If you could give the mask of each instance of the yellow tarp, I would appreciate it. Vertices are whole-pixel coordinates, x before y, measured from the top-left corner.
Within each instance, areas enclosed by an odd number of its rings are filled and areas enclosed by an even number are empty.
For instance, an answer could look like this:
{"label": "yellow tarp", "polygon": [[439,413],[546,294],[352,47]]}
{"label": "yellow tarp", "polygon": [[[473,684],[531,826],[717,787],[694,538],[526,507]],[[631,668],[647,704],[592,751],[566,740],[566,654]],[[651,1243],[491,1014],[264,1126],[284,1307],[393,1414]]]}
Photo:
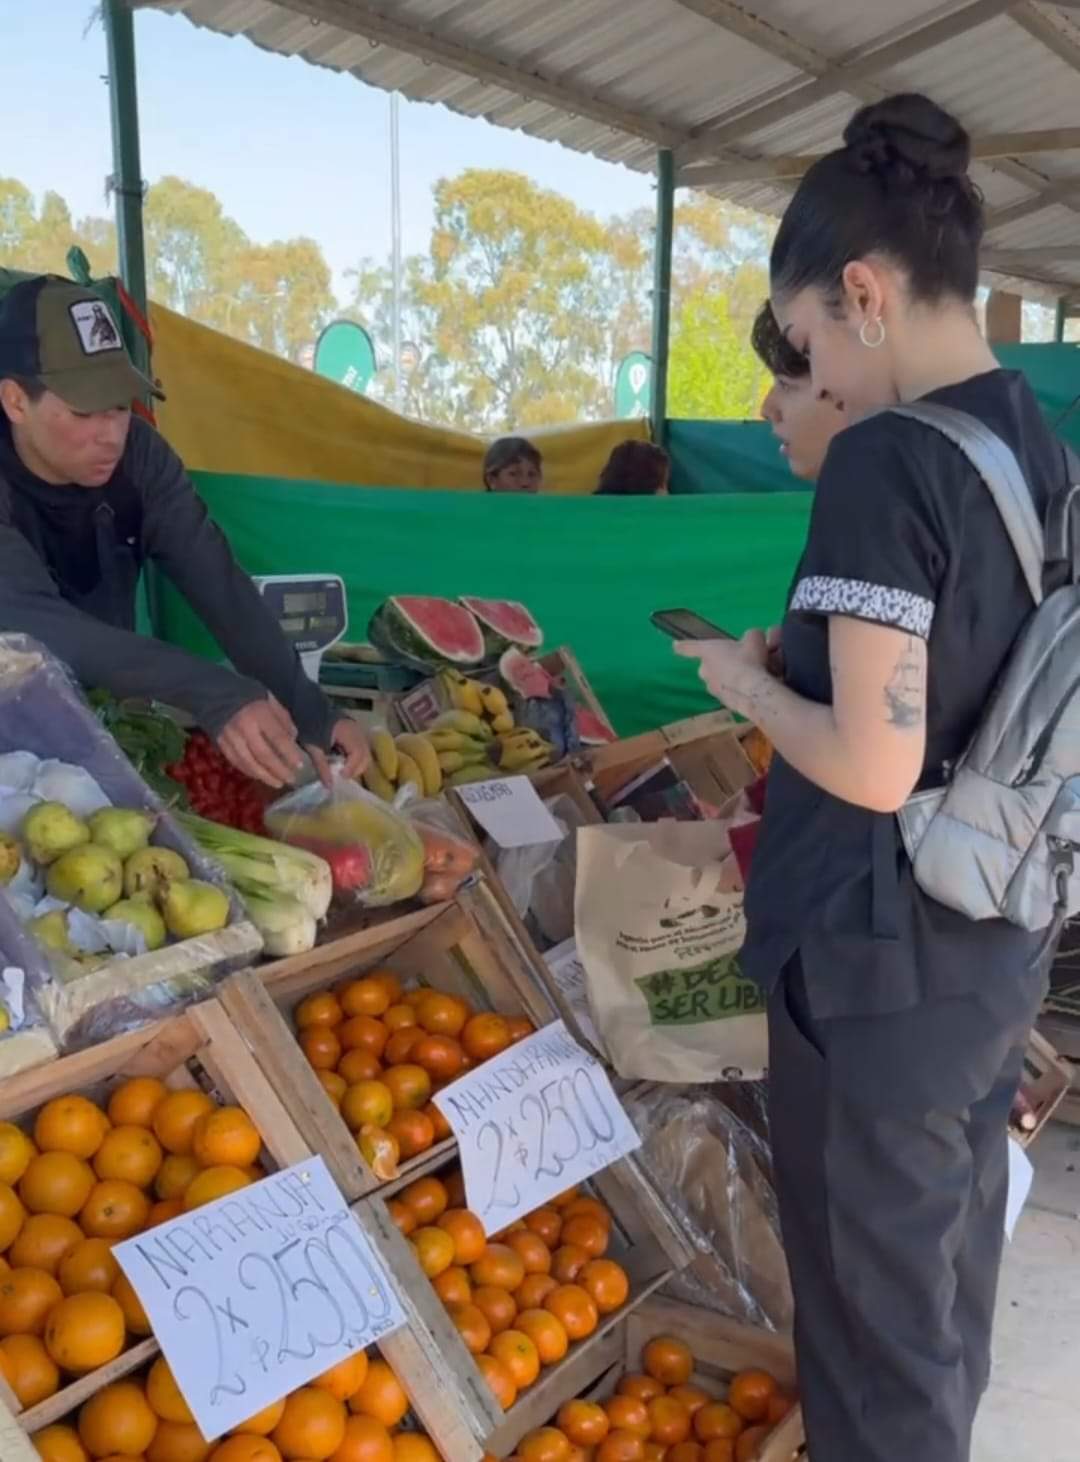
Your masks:
{"label": "yellow tarp", "polygon": [[[482,490],[481,462],[486,442],[467,434],[414,422],[286,361],[246,345],[162,307],[151,306],[155,371],[169,397],[157,411],[159,426],[190,470],[241,475],[284,477],[358,486]],[[544,454],[545,492],[582,495],[591,492],[612,448],[623,439],[647,437],[646,422],[629,421],[574,426],[529,434]]]}

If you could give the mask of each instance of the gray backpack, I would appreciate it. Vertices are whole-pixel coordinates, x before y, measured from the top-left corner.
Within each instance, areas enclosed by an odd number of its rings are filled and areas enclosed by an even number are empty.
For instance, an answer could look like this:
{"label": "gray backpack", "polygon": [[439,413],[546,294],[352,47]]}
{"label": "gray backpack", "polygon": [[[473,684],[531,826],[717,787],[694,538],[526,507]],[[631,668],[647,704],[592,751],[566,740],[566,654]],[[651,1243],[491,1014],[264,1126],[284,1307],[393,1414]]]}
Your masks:
{"label": "gray backpack", "polygon": [[1047,930],[1043,949],[1052,943],[1065,920],[1080,909],[1080,545],[1075,545],[1070,519],[1080,490],[1080,463],[1064,448],[1068,469],[1065,488],[1051,497],[1044,530],[1015,454],[994,432],[968,414],[932,403],[890,409],[939,430],[964,453],[990,490],[1018,557],[1036,607],[1017,638],[970,746],[946,772],[945,786],[913,794],[897,815],[917,884],[931,897],[974,920],[1001,918],[1030,931]]}

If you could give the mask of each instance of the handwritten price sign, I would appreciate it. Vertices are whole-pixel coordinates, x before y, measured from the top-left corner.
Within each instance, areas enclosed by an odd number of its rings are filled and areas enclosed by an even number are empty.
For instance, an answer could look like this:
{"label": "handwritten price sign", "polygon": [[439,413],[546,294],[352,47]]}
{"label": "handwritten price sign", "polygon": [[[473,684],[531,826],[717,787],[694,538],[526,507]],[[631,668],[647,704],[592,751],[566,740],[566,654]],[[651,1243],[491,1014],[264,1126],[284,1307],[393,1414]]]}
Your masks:
{"label": "handwritten price sign", "polygon": [[458,1138],[468,1207],[480,1217],[488,1235],[499,1230],[637,1148],[641,1143],[598,1060],[574,1041],[562,1021],[557,1021],[441,1090],[433,1099]]}
{"label": "handwritten price sign", "polygon": [[319,1156],[315,1157],[114,1247],[114,1255],[137,1292],[181,1390],[206,1440],[212,1441],[290,1391],[406,1323],[396,1290]]}
{"label": "handwritten price sign", "polygon": [[476,821],[501,848],[510,849],[562,841],[563,832],[527,777],[515,776],[460,786],[457,790],[458,795]]}

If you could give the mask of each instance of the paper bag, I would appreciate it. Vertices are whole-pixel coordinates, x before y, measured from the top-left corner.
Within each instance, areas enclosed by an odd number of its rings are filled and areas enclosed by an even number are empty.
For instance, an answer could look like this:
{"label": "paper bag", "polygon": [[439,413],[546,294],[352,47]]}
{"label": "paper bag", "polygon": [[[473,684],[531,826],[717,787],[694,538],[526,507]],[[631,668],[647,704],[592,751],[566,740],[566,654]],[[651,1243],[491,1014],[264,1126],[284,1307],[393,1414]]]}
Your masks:
{"label": "paper bag", "polygon": [[578,951],[585,971],[590,1008],[615,1068],[622,1077],[686,1083],[760,1078],[767,1065],[765,1000],[758,986],[740,973],[737,956],[745,933],[742,892],[734,888],[728,834],[722,823],[667,822],[586,827],[579,831],[575,911]]}

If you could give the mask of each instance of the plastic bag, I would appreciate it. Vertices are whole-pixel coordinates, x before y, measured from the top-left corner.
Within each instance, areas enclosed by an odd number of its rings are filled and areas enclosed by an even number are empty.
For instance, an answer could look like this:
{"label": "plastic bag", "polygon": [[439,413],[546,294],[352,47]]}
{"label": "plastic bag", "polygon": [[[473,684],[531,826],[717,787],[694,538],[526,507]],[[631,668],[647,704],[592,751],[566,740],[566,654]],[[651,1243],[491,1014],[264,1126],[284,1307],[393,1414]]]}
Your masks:
{"label": "plastic bag", "polygon": [[585,818],[571,796],[559,795],[545,802],[562,833],[560,841],[515,849],[499,849],[495,861],[499,878],[541,952],[563,943],[574,935],[574,904],[577,869],[577,830],[587,824]]}
{"label": "plastic bag", "polygon": [[453,897],[461,886],[475,874],[480,856],[478,847],[465,835],[450,808],[443,801],[408,799],[402,804],[400,793],[394,805],[403,810],[421,838],[424,851],[424,874],[418,897],[423,904],[432,904],[447,901]]}
{"label": "plastic bag", "polygon": [[321,856],[330,867],[337,899],[367,907],[380,907],[409,899],[419,893],[424,877],[424,848],[421,838],[406,816],[352,781],[336,775],[329,790],[317,781],[287,794],[269,807],[264,817],[271,836]]}

